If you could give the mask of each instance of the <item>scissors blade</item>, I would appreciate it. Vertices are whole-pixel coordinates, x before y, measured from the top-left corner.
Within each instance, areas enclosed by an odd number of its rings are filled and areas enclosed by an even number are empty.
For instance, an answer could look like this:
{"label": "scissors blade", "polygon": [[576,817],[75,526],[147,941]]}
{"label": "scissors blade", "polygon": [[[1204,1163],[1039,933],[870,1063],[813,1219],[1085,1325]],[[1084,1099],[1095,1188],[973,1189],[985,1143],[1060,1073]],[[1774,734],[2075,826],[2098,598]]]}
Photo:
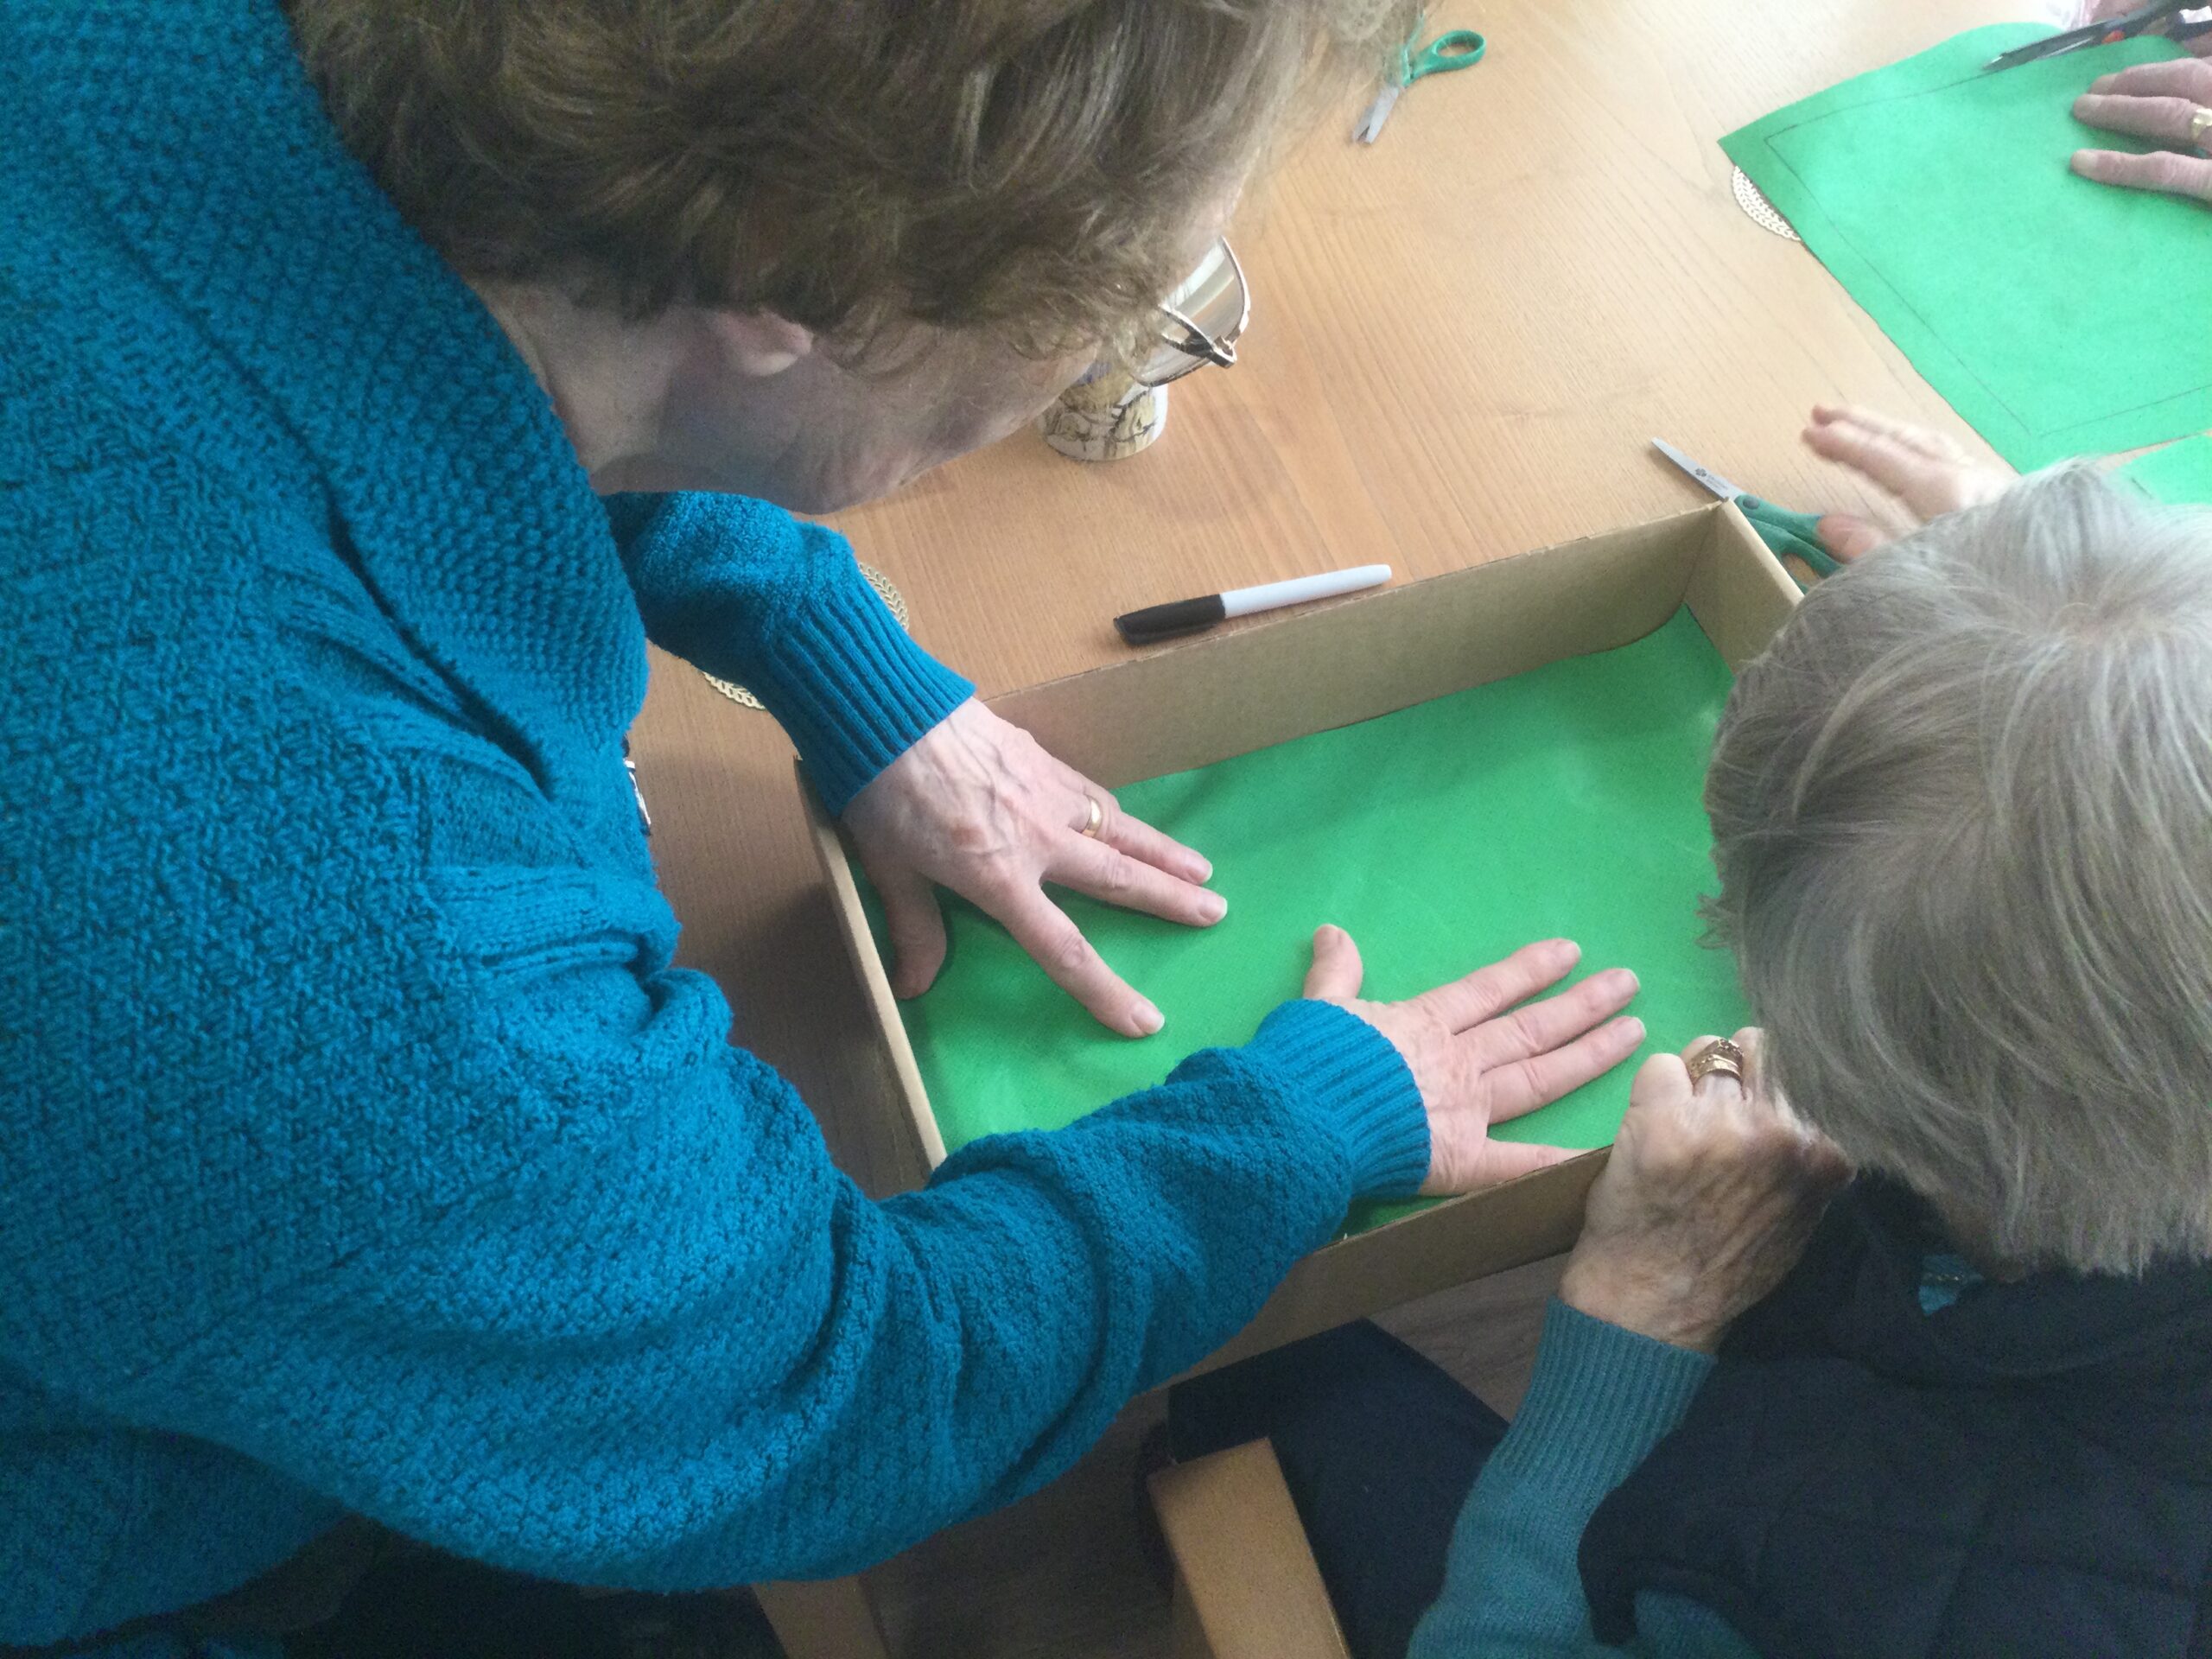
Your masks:
{"label": "scissors blade", "polygon": [[1985,72],[1999,71],[2077,49],[2126,38],[2146,31],[2170,16],[2177,16],[2191,8],[2193,0],[2164,0],[2163,3],[2148,4],[2136,11],[2050,35],[1997,55],[1982,66]]}
{"label": "scissors blade", "polygon": [[1376,142],[1404,89],[1402,83],[1393,81],[1385,84],[1355,129],[1354,136],[1357,142],[1370,145]]}
{"label": "scissors blade", "polygon": [[1732,500],[1743,492],[1722,476],[1695,461],[1681,450],[1665,441],[1655,437],[1650,442],[1659,452],[1697,482],[1724,500]]}

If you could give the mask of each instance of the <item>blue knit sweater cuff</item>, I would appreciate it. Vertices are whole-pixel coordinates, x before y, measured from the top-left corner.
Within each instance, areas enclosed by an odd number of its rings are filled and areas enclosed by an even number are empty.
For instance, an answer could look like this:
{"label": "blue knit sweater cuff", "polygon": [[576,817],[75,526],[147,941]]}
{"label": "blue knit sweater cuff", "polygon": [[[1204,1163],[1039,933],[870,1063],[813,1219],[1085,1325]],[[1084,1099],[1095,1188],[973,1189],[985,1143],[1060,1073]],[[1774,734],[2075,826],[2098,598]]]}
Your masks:
{"label": "blue knit sweater cuff", "polygon": [[753,689],[790,734],[831,814],[841,814],[861,789],[975,693],[972,683],[935,660],[908,635],[874,593],[858,578],[836,585],[757,644]]}
{"label": "blue knit sweater cuff", "polygon": [[1393,1045],[1372,1027],[1338,1006],[1312,1001],[1287,1002],[1268,1015],[1244,1053],[1261,1061],[1303,1094],[1341,1134],[1351,1168],[1355,1196],[1381,1198],[1410,1197],[1427,1174],[1431,1150],[1426,1113],[1412,1075]]}
{"label": "blue knit sweater cuff", "polygon": [[1589,1316],[1554,1298],[1548,1306],[1530,1388],[1510,1433],[1491,1460],[1500,1479],[1514,1478],[1540,1486],[1555,1503],[1592,1510],[1677,1426],[1714,1364],[1710,1356],[1656,1340]]}
{"label": "blue knit sweater cuff", "polygon": [[652,640],[711,672],[741,680],[773,714],[798,748],[832,812],[842,813],[855,794],[974,692],[970,683],[938,663],[908,635],[868,583],[843,537],[763,501],[741,496],[696,492],[607,498],[607,521]]}

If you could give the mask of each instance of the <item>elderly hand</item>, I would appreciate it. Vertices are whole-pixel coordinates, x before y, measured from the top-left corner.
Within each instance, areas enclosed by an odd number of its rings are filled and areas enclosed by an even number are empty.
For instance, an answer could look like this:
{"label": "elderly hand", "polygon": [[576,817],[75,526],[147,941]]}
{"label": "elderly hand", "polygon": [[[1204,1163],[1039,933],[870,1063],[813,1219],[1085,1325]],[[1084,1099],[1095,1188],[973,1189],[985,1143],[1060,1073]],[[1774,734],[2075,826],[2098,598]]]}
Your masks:
{"label": "elderly hand", "polygon": [[1831,1193],[1849,1173],[1841,1154],[1759,1086],[1758,1031],[1746,1029],[1733,1039],[1746,1052],[1746,1086],[1713,1071],[1693,1087],[1683,1058],[1661,1055],[1646,1062],[1633,1082],[1630,1104],[1605,1169],[1591,1192],[1585,1228],[1561,1281],[1561,1300],[1595,1318],[1680,1347],[1712,1352],[1733,1320],[1770,1293],[1796,1264]]}
{"label": "elderly hand", "polygon": [[[932,983],[944,961],[947,942],[934,885],[949,887],[999,921],[1052,978],[1107,1027],[1128,1036],[1147,1036],[1163,1025],[1159,1010],[1109,969],[1070,918],[1042,891],[1048,880],[1110,903],[1194,926],[1210,925],[1225,914],[1225,900],[1203,887],[1212,870],[1202,855],[1119,810],[1111,795],[1046,753],[1032,736],[970,699],[924,737],[853,798],[843,820],[882,902],[894,957],[893,989],[902,997],[918,996]],[[1095,801],[1102,816],[1095,836],[1084,834]]]}
{"label": "elderly hand", "polygon": [[2212,62],[2192,58],[2141,64],[2096,79],[2072,106],[2075,117],[2088,125],[2154,141],[2166,147],[2145,154],[2094,149],[2079,149],[2072,158],[2073,171],[2093,181],[2126,188],[2177,194],[2212,204],[2212,164],[2190,137],[2194,117],[2212,105]]}
{"label": "elderly hand", "polygon": [[[1857,406],[1816,406],[1802,439],[1817,454],[1853,469],[1898,499],[1916,524],[1991,499],[2014,481],[2008,471],[1977,461],[1948,436]],[[1891,531],[1862,517],[1840,513],[1824,516],[1817,528],[1824,545],[1838,559],[1848,562],[1892,539]]]}
{"label": "elderly hand", "polygon": [[1644,1027],[1634,1018],[1615,1018],[1639,989],[1635,976],[1618,968],[1592,976],[1560,995],[1539,1001],[1527,1001],[1565,978],[1580,959],[1579,946],[1560,938],[1528,945],[1501,962],[1406,1001],[1382,1004],[1358,999],[1364,971],[1357,947],[1343,929],[1325,925],[1316,932],[1306,996],[1342,1006],[1379,1030],[1396,1047],[1413,1075],[1428,1115],[1432,1160],[1423,1194],[1454,1193],[1525,1174],[1577,1155],[1559,1147],[1491,1141],[1489,1128],[1552,1103],[1617,1065],[1641,1046]]}

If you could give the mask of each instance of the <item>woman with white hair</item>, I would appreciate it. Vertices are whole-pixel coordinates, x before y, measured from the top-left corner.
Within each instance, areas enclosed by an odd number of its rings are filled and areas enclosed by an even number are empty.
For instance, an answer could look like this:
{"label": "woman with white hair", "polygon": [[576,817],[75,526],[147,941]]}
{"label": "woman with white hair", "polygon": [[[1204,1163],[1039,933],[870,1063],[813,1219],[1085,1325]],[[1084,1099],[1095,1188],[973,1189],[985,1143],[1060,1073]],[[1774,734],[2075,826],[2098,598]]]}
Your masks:
{"label": "woman with white hair", "polygon": [[[2212,1633],[2212,516],[2152,509],[2078,468],[2039,476],[1931,524],[1819,586],[1734,690],[1706,785],[1721,888],[1710,910],[1763,1028],[1648,1063],[1547,1322],[1531,1389],[1511,1430],[1433,1368],[1368,1326],[1275,1360],[1266,1407],[1250,1381],[1193,1385],[1176,1400],[1178,1452],[1272,1432],[1360,1659],[1409,1648],[1420,1659],[1519,1655],[2202,1655]],[[1931,508],[1974,500],[1990,486],[1940,440],[1856,411],[1822,411],[1808,440]]]}

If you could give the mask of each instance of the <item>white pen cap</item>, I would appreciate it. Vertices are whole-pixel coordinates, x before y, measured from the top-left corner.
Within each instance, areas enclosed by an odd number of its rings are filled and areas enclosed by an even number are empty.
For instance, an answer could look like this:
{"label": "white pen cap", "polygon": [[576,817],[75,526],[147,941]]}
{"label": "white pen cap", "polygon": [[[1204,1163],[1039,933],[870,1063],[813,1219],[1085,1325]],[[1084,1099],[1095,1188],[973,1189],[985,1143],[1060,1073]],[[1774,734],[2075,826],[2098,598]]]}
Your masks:
{"label": "white pen cap", "polygon": [[1224,592],[1220,596],[1224,616],[1231,618],[1340,595],[1388,583],[1393,572],[1388,564],[1374,564]]}

